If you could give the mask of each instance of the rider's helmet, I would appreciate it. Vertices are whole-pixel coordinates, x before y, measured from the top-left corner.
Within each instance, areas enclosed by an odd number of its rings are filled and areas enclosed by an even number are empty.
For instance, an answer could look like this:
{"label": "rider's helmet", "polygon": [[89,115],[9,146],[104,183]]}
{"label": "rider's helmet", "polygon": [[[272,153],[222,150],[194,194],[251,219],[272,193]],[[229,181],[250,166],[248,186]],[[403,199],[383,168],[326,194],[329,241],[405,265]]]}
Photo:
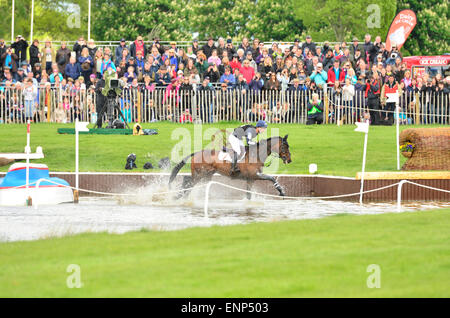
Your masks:
{"label": "rider's helmet", "polygon": [[256,125],[256,128],[266,128],[268,127],[267,123],[263,120],[259,120]]}

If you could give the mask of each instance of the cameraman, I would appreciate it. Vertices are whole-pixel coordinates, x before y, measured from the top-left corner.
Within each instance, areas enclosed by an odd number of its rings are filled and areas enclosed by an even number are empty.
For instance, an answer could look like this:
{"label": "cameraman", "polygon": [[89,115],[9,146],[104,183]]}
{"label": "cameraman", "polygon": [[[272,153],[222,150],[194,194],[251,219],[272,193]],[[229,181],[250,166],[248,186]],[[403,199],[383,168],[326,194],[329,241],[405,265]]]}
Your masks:
{"label": "cameraman", "polygon": [[386,61],[386,64],[395,65],[396,61],[396,60],[399,56],[400,59],[402,59],[402,55],[401,54],[398,50],[396,44],[392,44],[392,48],[390,54],[389,52],[388,57]]}
{"label": "cameraman", "polygon": [[26,50],[28,46],[28,44],[25,40],[21,35],[18,35],[15,42],[11,44],[11,49],[12,47],[15,51],[15,53],[18,57],[20,62],[22,62],[26,60]]}
{"label": "cameraman", "polygon": [[370,115],[371,125],[378,125],[380,121],[379,117],[380,105],[380,85],[378,79],[378,73],[374,72],[370,78],[366,80],[365,95],[367,99],[367,106],[369,109]]}

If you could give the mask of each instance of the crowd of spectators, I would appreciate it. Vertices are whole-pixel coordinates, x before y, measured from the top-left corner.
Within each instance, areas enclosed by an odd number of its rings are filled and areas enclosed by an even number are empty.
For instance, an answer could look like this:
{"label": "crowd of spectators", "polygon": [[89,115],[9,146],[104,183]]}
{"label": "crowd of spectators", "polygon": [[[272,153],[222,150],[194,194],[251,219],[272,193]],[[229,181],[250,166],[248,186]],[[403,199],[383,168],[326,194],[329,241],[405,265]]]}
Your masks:
{"label": "crowd of spectators", "polygon": [[210,37],[205,45],[200,46],[197,39],[189,47],[178,47],[176,41],[167,46],[162,45],[157,37],[148,46],[139,35],[131,44],[122,38],[117,48],[97,47],[93,40],[78,39],[71,49],[63,41],[58,49],[53,48],[51,41],[46,41],[43,45],[35,38],[30,46],[22,36],[18,36],[11,46],[6,46],[4,40],[0,40],[0,94],[8,87],[18,87],[23,90],[24,101],[36,99],[37,87],[56,87],[70,94],[74,91],[82,91],[92,88],[107,69],[111,68],[127,86],[145,90],[153,90],[157,87],[163,87],[167,90],[186,90],[195,91],[220,89],[254,91],[282,91],[318,93],[326,86],[331,88],[332,98],[350,103],[357,91],[368,92],[368,79],[377,79],[380,88],[392,78],[401,90],[407,92],[434,92],[448,94],[450,82],[449,76],[444,79],[441,73],[431,78],[428,74],[415,79],[402,61],[403,57],[394,44],[391,51],[386,50],[379,35],[372,43],[371,35],[367,34],[361,43],[355,36],[350,44],[344,42],[331,45],[328,41],[319,46],[314,43],[311,36],[307,36],[303,43],[297,38],[292,46],[285,46],[274,43],[267,45],[257,39],[251,40],[244,38],[236,47],[231,40],[220,37],[216,40]]}

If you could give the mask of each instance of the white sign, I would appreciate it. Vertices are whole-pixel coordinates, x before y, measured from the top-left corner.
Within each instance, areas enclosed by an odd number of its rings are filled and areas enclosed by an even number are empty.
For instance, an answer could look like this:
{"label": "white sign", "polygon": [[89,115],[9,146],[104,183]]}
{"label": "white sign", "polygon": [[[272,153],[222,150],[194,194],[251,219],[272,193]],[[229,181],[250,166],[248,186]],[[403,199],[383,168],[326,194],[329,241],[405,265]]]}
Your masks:
{"label": "white sign", "polygon": [[87,132],[90,130],[87,128],[87,124],[88,126],[89,122],[79,122],[77,121],[75,125],[75,127],[76,131],[81,132]]}

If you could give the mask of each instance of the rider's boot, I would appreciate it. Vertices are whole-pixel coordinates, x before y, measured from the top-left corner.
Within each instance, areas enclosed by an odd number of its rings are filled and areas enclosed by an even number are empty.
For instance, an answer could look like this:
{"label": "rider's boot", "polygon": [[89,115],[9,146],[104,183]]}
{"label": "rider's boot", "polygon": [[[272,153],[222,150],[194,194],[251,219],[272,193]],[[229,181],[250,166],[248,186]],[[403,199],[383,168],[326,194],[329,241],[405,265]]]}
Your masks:
{"label": "rider's boot", "polygon": [[239,169],[237,165],[238,157],[238,156],[236,152],[233,152],[233,158],[231,168],[231,175],[237,174],[235,173],[239,172]]}

